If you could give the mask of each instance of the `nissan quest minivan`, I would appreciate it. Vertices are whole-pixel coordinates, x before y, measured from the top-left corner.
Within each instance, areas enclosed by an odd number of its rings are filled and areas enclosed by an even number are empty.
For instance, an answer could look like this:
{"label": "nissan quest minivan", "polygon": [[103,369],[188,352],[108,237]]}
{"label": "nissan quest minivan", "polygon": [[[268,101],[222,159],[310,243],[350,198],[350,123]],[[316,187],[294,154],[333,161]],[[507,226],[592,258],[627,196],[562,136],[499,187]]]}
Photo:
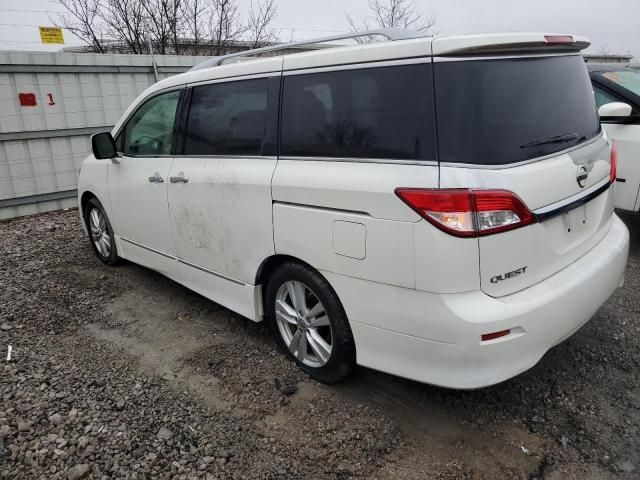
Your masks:
{"label": "nissan quest minivan", "polygon": [[493,385],[531,368],[550,349],[580,329],[622,283],[628,251],[628,231],[613,211],[613,186],[616,176],[616,153],[600,125],[590,79],[580,52],[590,44],[582,37],[526,33],[408,38],[350,46],[337,46],[275,56],[256,58],[250,52],[212,60],[188,72],[160,81],[145,91],[129,108],[111,132],[93,136],[93,154],[83,162],[79,180],[79,209],[96,255],[107,265],[126,259],[159,272],[252,321],[268,321],[278,344],[309,376],[328,384],[345,378],[358,365],[431,384],[462,389]]}

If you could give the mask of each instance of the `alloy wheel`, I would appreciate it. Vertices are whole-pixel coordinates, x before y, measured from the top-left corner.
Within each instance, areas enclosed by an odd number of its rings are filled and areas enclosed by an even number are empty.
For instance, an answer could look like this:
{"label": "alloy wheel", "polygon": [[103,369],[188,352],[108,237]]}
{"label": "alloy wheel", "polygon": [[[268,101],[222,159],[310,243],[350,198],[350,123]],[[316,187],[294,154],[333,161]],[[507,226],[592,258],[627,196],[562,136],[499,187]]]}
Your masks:
{"label": "alloy wheel", "polygon": [[299,361],[308,366],[316,368],[324,366],[330,359],[333,346],[333,331],[326,311],[320,300],[310,288],[298,281],[287,281],[278,288],[275,304],[275,314],[279,332],[291,352]]}
{"label": "alloy wheel", "polygon": [[111,252],[111,241],[107,227],[106,219],[99,208],[92,208],[89,213],[89,228],[93,242],[100,255],[106,258],[110,256]]}

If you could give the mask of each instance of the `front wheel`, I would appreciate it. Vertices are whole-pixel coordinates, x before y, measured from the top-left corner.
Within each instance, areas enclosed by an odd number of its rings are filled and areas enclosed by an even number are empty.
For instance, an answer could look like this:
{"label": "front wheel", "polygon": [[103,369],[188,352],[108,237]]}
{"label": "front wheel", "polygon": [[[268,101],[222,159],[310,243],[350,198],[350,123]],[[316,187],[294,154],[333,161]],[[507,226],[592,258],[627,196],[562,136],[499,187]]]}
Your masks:
{"label": "front wheel", "polygon": [[106,264],[111,265],[117,264],[119,260],[117,253],[113,231],[111,225],[101,204],[96,198],[91,198],[87,203],[84,214],[88,232],[93,250],[97,257]]}
{"label": "front wheel", "polygon": [[326,280],[318,273],[305,265],[290,262],[283,265],[272,277],[267,286],[266,293],[266,306],[272,332],[278,345],[307,373],[313,378],[324,383],[336,383],[350,375],[355,368],[355,346],[346,315],[336,294]]}

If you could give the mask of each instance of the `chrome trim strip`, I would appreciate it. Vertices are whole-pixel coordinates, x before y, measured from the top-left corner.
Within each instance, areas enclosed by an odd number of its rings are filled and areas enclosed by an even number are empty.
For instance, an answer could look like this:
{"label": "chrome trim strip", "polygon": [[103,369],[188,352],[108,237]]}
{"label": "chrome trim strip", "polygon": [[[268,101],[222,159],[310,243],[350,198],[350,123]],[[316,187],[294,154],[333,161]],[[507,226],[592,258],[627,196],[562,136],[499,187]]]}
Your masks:
{"label": "chrome trim strip", "polygon": [[121,236],[119,236],[120,240],[149,251],[170,259],[174,260],[177,258],[173,256],[152,248],[139,243],[128,239]]}
{"label": "chrome trim strip", "polygon": [[187,154],[183,154],[179,155],[175,155],[172,157],[177,158],[186,159],[190,158],[199,159],[205,158],[218,159],[245,159],[268,160],[278,160],[278,157],[273,155],[269,156],[247,155],[232,155],[210,154],[197,155]]}
{"label": "chrome trim strip", "polygon": [[588,188],[569,197],[549,205],[537,209],[532,212],[536,217],[544,219],[549,218],[562,212],[567,210],[567,207],[574,206],[584,203],[604,192],[610,187],[610,182],[609,178],[605,178]]}
{"label": "chrome trim strip", "polygon": [[433,161],[423,160],[412,160],[390,159],[359,158],[339,157],[321,157],[285,156],[280,156],[279,160],[310,161],[332,162],[353,163],[364,163],[387,164],[414,165],[427,166],[438,166],[438,162],[434,160]]}
{"label": "chrome trim strip", "polygon": [[488,164],[473,164],[449,162],[441,162],[440,167],[461,168],[484,169],[496,170],[514,168],[541,161],[551,158],[563,155],[590,145],[603,138],[603,130],[601,129],[600,133],[594,137],[579,144],[560,151],[555,152],[548,155],[514,163],[494,165]]}
{"label": "chrome trim strip", "polygon": [[283,76],[317,73],[336,71],[341,71],[362,69],[369,68],[380,68],[389,66],[409,65],[427,63],[432,63],[432,57],[422,56],[416,57],[408,57],[392,59],[375,60],[360,62],[350,62],[342,64],[331,64],[315,67],[307,67],[284,69],[282,73]]}
{"label": "chrome trim strip", "polygon": [[371,217],[371,216],[368,212],[352,210],[333,208],[335,207],[328,207],[320,205],[306,204],[294,202],[277,201],[272,201],[274,206],[278,205],[305,208],[343,214],[364,216]]}
{"label": "chrome trim strip", "polygon": [[234,279],[224,275],[205,268],[192,263],[180,258],[177,258],[178,262],[196,269],[223,279],[239,285],[243,286],[247,285],[245,283]]}

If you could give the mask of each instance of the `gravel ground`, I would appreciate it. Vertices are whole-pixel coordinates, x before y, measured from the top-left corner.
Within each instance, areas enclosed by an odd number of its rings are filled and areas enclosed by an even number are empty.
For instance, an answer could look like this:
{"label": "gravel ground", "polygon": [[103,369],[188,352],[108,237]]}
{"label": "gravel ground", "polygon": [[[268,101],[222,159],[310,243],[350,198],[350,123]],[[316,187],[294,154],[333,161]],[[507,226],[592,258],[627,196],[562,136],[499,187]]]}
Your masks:
{"label": "gravel ground", "polygon": [[[153,272],[131,264],[109,269],[94,258],[74,210],[18,219],[0,225],[0,478],[78,479],[83,478],[265,478],[489,479],[634,478],[640,477],[640,302],[636,293],[640,283],[640,218],[624,217],[632,235],[632,250],[625,284],[581,331],[548,353],[534,369],[501,385],[477,391],[459,392],[423,385],[364,369],[345,384],[329,387],[313,382],[277,351],[263,326],[248,321]],[[13,347],[11,361],[4,361],[9,344]]]}

